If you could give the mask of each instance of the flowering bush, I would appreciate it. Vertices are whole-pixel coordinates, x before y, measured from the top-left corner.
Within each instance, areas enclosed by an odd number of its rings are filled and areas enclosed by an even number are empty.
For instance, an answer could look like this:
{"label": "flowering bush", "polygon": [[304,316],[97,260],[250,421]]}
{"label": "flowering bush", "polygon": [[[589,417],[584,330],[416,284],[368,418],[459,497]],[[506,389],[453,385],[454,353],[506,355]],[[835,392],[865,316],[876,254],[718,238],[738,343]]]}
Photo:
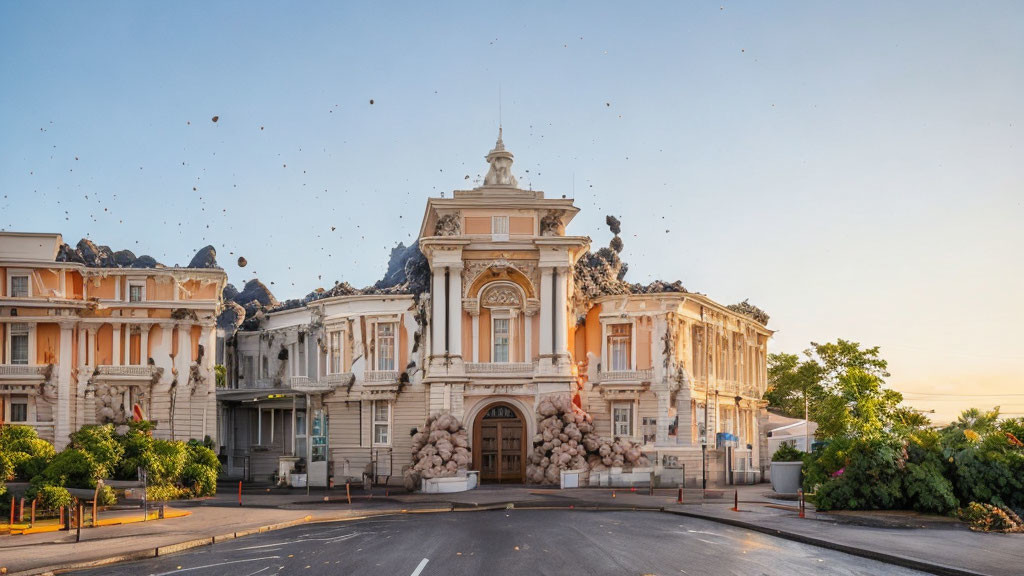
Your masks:
{"label": "flowering bush", "polygon": [[1018,515],[1011,510],[990,504],[971,502],[966,508],[959,510],[959,517],[970,525],[971,530],[989,532],[1024,532],[1024,523]]}

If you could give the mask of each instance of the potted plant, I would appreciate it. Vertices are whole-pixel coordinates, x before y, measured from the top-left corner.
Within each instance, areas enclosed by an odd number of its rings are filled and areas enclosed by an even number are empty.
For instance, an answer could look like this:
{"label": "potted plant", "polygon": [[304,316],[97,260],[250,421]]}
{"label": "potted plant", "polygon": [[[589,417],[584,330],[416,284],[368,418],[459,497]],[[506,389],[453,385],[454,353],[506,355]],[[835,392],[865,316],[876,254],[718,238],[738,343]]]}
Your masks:
{"label": "potted plant", "polygon": [[796,494],[801,486],[801,470],[803,463],[803,452],[788,444],[782,444],[772,457],[771,468],[771,482],[772,488],[776,493],[791,494]]}

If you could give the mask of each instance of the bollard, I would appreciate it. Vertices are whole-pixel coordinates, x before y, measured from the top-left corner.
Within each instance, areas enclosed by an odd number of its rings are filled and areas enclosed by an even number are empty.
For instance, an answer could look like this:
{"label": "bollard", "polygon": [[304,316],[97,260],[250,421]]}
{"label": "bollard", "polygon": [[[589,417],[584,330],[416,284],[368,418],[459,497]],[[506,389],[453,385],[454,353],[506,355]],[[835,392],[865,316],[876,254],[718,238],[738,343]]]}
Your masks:
{"label": "bollard", "polygon": [[677,503],[679,504],[683,504],[684,500],[683,491],[683,487],[679,485],[678,492]]}
{"label": "bollard", "polygon": [[11,499],[10,512],[10,516],[9,525],[13,525],[15,522],[15,497],[12,496]]}
{"label": "bollard", "polygon": [[84,505],[79,502],[77,512],[77,521],[76,542],[80,542],[82,525],[84,513]]}
{"label": "bollard", "polygon": [[731,511],[738,512],[739,512],[738,503],[738,490],[734,490],[734,506]]}
{"label": "bollard", "polygon": [[98,527],[98,499],[93,499],[92,516],[92,527]]}
{"label": "bollard", "polygon": [[32,500],[31,507],[30,528],[34,525],[36,518],[36,510],[37,498]]}
{"label": "bollard", "polygon": [[242,505],[242,481],[239,481],[238,488],[238,501],[240,508]]}
{"label": "bollard", "polygon": [[67,528],[67,524],[65,523],[64,514],[64,507],[62,506],[58,508],[58,525],[60,530],[64,530]]}
{"label": "bollard", "polygon": [[614,489],[612,492],[612,498],[615,499],[616,497],[616,493]]}
{"label": "bollard", "polygon": [[351,505],[350,482],[346,481],[346,496],[348,504]]}
{"label": "bollard", "polygon": [[165,517],[165,503],[161,502],[158,512],[158,519],[164,519]]}
{"label": "bollard", "polygon": [[19,508],[18,519],[19,523],[24,523],[24,512],[25,500],[23,496],[19,501]]}
{"label": "bollard", "polygon": [[798,508],[799,511],[798,516],[800,518],[805,518],[804,494],[801,488],[798,492],[798,501],[799,499]]}

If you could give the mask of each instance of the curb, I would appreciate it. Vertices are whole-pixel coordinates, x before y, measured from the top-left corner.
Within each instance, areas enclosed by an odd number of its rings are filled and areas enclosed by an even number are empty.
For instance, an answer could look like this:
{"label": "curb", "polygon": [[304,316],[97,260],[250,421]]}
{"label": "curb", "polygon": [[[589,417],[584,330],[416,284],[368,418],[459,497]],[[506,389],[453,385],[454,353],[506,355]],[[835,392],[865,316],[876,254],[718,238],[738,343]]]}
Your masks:
{"label": "curb", "polygon": [[743,521],[677,510],[661,509],[666,513],[710,521],[750,530],[784,539],[874,560],[885,563],[913,569],[941,576],[988,576],[986,574],[928,562],[911,558],[889,554],[841,544],[792,532],[770,528]]}

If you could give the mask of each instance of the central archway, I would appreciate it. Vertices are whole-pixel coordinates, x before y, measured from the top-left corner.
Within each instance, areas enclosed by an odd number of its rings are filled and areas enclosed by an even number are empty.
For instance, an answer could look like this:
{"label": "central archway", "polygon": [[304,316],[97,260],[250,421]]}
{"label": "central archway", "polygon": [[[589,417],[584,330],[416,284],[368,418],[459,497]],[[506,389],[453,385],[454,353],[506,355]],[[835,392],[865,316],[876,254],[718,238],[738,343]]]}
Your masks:
{"label": "central archway", "polygon": [[472,451],[474,464],[479,469],[481,482],[507,483],[525,483],[525,474],[527,447],[527,427],[521,411],[511,403],[498,401],[490,404],[480,411],[473,424],[473,438]]}

